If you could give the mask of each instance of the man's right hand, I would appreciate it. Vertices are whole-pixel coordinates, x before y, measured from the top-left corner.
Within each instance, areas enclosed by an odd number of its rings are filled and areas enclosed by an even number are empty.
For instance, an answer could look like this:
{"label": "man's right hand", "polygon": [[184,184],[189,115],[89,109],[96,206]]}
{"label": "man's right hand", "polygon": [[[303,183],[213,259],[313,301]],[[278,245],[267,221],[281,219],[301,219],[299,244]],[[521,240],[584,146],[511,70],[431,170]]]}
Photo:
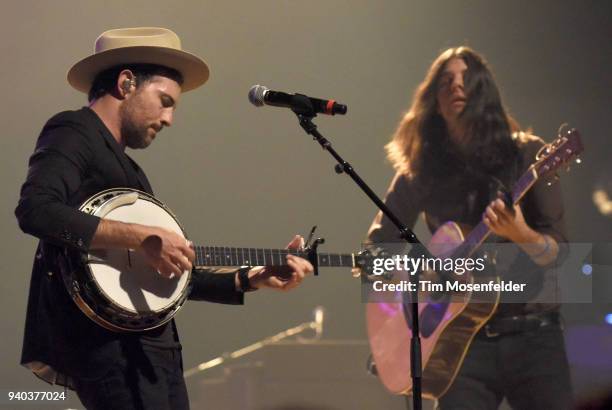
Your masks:
{"label": "man's right hand", "polygon": [[91,249],[110,248],[121,248],[141,251],[146,261],[164,277],[178,277],[187,271],[191,271],[195,257],[193,244],[177,233],[163,228],[123,222],[105,219],[101,219],[91,243]]}
{"label": "man's right hand", "polygon": [[148,263],[154,268],[163,276],[169,278],[174,277],[179,277],[185,272],[191,271],[195,260],[195,254],[192,243],[176,233],[172,231],[156,227],[150,227],[151,232],[142,242],[140,247]]}

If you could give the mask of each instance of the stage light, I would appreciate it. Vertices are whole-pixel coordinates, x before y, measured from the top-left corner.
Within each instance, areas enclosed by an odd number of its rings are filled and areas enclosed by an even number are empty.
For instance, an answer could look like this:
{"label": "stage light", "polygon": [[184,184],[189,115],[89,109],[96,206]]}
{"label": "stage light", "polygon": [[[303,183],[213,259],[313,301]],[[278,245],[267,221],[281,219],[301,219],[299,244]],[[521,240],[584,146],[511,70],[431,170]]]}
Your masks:
{"label": "stage light", "polygon": [[606,313],[605,319],[606,323],[612,325],[612,313],[608,313],[607,315]]}

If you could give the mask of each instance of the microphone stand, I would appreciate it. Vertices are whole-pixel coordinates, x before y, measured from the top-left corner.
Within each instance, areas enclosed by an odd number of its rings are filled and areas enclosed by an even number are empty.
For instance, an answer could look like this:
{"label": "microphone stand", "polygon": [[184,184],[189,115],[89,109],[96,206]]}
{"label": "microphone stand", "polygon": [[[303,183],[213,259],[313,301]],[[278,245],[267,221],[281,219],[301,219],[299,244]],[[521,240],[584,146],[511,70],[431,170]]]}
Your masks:
{"label": "microphone stand", "polygon": [[[337,173],[346,173],[372,201],[392,222],[397,228],[401,238],[413,245],[408,256],[419,257],[416,253],[428,252],[411,229],[405,227],[402,223],[359,176],[350,164],[341,157],[334,149],[329,141],[318,131],[317,127],[312,121],[316,114],[308,97],[297,94],[294,97],[292,110],[298,117],[300,126],[332,156],[339,163],[334,167]],[[413,410],[422,410],[422,394],[421,390],[422,374],[422,359],[418,311],[418,279],[420,272],[416,272],[417,285],[411,293],[409,302],[405,292],[402,305],[405,318],[412,331],[410,354],[413,403]]]}
{"label": "microphone stand", "polygon": [[[192,377],[210,369],[255,352],[267,346],[272,345],[290,337],[297,336],[298,342],[317,341],[321,339],[323,331],[323,326],[324,308],[318,305],[313,312],[314,317],[312,321],[302,323],[265,338],[246,346],[232,352],[224,352],[222,355],[184,371],[183,375],[186,379]],[[303,338],[298,335],[310,330],[315,332],[313,338]]]}

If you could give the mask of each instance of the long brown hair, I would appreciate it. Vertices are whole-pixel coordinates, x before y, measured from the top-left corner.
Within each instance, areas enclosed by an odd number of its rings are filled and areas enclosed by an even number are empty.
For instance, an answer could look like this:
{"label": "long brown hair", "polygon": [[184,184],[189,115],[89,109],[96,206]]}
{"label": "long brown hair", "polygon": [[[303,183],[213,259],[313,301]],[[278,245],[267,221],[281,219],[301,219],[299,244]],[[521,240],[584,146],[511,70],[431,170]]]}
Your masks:
{"label": "long brown hair", "polygon": [[[502,104],[500,94],[491,71],[483,58],[470,48],[464,46],[448,49],[438,56],[432,64],[425,78],[416,90],[411,107],[400,122],[391,140],[386,146],[387,155],[396,170],[411,177],[418,176],[425,180],[430,180],[443,175],[445,165],[443,161],[451,146],[445,122],[437,110],[437,92],[442,74],[448,61],[454,58],[460,58],[468,65],[464,80],[464,87],[467,98],[466,106],[459,118],[465,124],[470,141],[465,151],[466,159],[480,167],[481,171],[496,174],[516,161],[519,153],[511,134],[519,129],[518,123],[507,114]],[[505,183],[510,183],[507,177],[502,177]]]}

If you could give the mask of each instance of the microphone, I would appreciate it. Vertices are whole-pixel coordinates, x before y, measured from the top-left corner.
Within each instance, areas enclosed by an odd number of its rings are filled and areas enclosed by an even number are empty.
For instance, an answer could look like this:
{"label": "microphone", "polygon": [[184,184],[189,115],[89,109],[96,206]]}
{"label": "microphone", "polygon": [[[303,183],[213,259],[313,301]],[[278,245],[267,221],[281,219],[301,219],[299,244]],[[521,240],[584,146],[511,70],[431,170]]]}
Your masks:
{"label": "microphone", "polygon": [[310,97],[300,94],[289,94],[278,91],[273,91],[262,85],[254,85],[250,90],[248,96],[250,102],[254,105],[258,107],[266,105],[289,108],[299,113],[310,112],[315,114],[320,113],[330,115],[340,114],[343,115],[347,113],[347,106],[336,102],[335,100],[326,100]]}

